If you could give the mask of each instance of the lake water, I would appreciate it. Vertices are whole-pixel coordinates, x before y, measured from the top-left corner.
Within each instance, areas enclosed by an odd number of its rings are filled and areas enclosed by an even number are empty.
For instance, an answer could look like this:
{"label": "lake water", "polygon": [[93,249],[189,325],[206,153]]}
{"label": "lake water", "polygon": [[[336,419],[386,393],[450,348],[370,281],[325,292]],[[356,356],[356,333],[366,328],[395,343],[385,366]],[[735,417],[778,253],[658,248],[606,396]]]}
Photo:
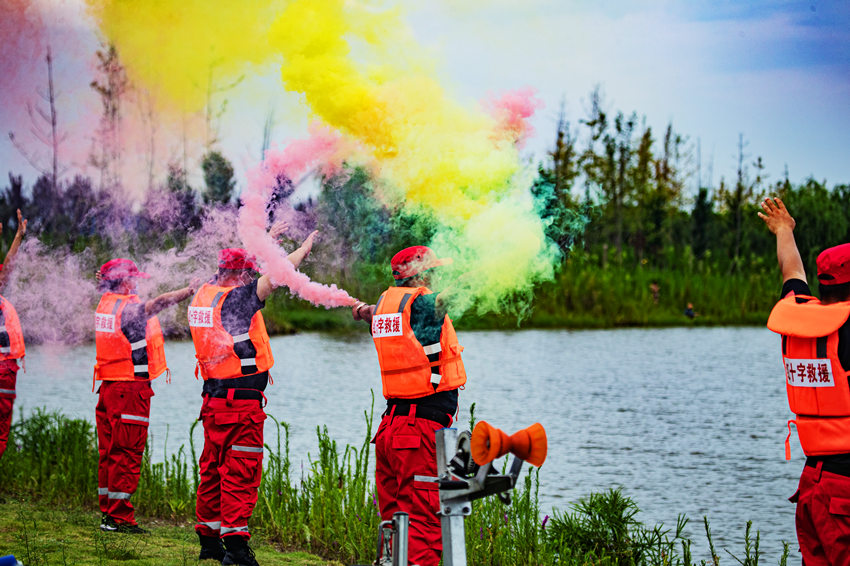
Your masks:
{"label": "lake water", "polygon": [[[510,433],[538,421],[545,426],[549,441],[549,455],[540,472],[542,511],[563,510],[586,494],[618,486],[640,506],[639,519],[651,525],[661,522],[673,529],[681,512],[691,519],[687,532],[696,540],[697,558],[707,558],[701,518],[707,516],[723,561],[735,561],[720,548],[742,555],[746,520],[761,532],[761,548],[767,563],[777,563],[783,539],[792,543],[792,558],[798,558],[794,525],[794,506],[786,500],[794,491],[804,458],[795,437],[792,441],[792,461],[784,461],[785,424],[789,417],[777,336],[763,328],[678,328],[569,331],[460,332],[469,382],[461,397],[459,428],[466,428],[471,403],[476,403],[476,416]],[[325,424],[338,443],[361,444],[365,435],[364,411],[371,405],[370,389],[376,392],[376,415],[383,409],[376,356],[365,326],[362,333],[347,335],[308,333],[272,338],[274,384],[267,389],[268,413],[291,424],[291,454],[295,471],[317,448],[315,426]],[[67,348],[35,346],[28,349],[27,373],[19,373],[16,412],[45,407],[94,422],[95,394],[90,391],[94,346]],[[173,381],[155,380],[151,419],[152,450],[156,461],[188,441],[188,431],[199,410],[201,384],[194,379],[194,352],[190,342],[167,342],[166,351]],[[274,445],[274,430],[267,420],[266,441]],[[195,430],[195,444],[200,452],[202,436],[200,426]]]}

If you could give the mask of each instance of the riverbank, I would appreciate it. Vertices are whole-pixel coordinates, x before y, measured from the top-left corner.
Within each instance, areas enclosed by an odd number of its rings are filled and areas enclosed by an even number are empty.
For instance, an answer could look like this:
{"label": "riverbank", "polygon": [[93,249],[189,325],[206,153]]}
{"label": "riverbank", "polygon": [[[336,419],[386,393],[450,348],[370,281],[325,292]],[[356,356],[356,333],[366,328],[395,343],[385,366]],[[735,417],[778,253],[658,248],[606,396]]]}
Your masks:
{"label": "riverbank", "polygon": [[[107,564],[117,560],[129,565],[196,564],[197,541],[192,528],[197,475],[195,446],[182,449],[163,462],[152,463],[148,452],[143,460],[139,489],[133,497],[141,524],[152,532],[139,537],[100,532],[96,502],[96,439],[91,423],[37,410],[29,417],[14,424],[9,448],[0,463],[0,548],[8,549],[28,564]],[[683,564],[716,563],[717,555],[708,523],[693,525],[697,537],[687,537],[687,518],[680,516],[674,527],[645,525],[637,519],[638,506],[618,488],[588,495],[564,508],[542,514],[539,501],[540,472],[526,467],[507,507],[494,496],[475,502],[472,515],[466,519],[466,544],[469,564],[496,566],[556,564]],[[271,418],[267,424],[267,456],[258,501],[250,526],[260,563],[267,565],[337,564],[368,563],[373,560],[378,521],[374,485],[369,471],[371,420],[362,445],[339,447],[323,428],[318,429],[318,454],[299,473],[293,471],[289,453],[289,427]],[[729,551],[744,564],[757,565],[760,554],[758,533],[747,523],[742,546]],[[785,544],[779,564],[785,564],[789,548]],[[301,553],[280,554],[280,549],[298,549]]]}
{"label": "riverbank", "polygon": [[[775,270],[761,262],[745,272],[730,273],[699,261],[676,270],[610,265],[603,268],[595,264],[594,259],[579,256],[563,264],[553,280],[536,286],[529,296],[506,301],[500,313],[478,313],[473,309],[459,316],[450,312],[458,330],[573,329],[592,329],[634,327],[666,327],[764,325],[770,311],[777,299],[781,283]],[[304,301],[279,291],[270,297],[263,312],[271,332],[285,334],[302,330],[341,331],[362,329],[364,324],[354,322],[348,308],[328,309],[315,307]],[[376,278],[377,267],[365,270],[362,278],[352,277],[339,283],[363,300],[374,303],[391,280]],[[693,317],[685,313],[690,303]]]}

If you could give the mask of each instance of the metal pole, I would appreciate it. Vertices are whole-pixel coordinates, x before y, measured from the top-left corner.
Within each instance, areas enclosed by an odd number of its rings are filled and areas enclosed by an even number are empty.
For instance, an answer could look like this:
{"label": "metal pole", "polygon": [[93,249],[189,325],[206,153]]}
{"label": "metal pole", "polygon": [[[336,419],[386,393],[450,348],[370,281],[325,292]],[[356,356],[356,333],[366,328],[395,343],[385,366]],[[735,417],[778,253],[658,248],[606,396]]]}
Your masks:
{"label": "metal pole", "polygon": [[407,566],[408,562],[408,544],[409,522],[409,517],[408,513],[402,512],[396,512],[393,516],[394,531],[393,538],[393,545],[392,554],[394,566]]}
{"label": "metal pole", "polygon": [[[462,511],[444,503],[441,497],[441,523],[443,550],[443,566],[466,566],[466,557],[464,519],[464,515]],[[437,473],[440,478],[449,478],[448,464],[455,455],[457,447],[458,429],[441,429],[436,432]]]}

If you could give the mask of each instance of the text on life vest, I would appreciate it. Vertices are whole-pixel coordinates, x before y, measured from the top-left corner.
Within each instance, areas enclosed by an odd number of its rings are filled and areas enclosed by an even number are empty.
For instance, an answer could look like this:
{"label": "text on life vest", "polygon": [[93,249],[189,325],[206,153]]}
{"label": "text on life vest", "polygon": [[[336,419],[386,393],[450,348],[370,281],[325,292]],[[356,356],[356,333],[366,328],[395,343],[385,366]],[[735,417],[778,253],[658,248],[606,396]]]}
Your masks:
{"label": "text on life vest", "polygon": [[402,313],[390,313],[386,314],[375,315],[372,320],[372,334],[373,338],[378,338],[396,336],[402,336]]}
{"label": "text on life vest", "polygon": [[796,359],[784,358],[787,383],[792,386],[799,387],[833,387],[835,384],[832,372],[831,363],[829,359]]}
{"label": "text on life vest", "polygon": [[106,332],[115,333],[115,315],[111,314],[107,314],[95,313],[95,328],[96,332]]}
{"label": "text on life vest", "polygon": [[188,309],[188,321],[190,327],[213,327],[213,308],[209,307],[200,307],[190,306]]}

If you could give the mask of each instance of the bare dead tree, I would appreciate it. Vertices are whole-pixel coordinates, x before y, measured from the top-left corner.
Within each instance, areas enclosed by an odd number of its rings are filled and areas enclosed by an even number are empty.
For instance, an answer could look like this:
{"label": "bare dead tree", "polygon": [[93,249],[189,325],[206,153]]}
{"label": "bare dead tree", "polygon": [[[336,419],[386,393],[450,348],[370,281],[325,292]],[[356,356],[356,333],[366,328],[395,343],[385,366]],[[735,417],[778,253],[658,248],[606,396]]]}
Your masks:
{"label": "bare dead tree", "polygon": [[120,170],[122,149],[121,132],[121,103],[129,88],[129,84],[124,67],[121,63],[115,46],[111,44],[104,49],[97,51],[98,65],[98,70],[101,76],[99,80],[92,81],[90,85],[100,96],[103,109],[100,126],[98,133],[100,149],[100,157],[91,156],[90,162],[97,167],[101,170],[101,189],[121,186]]}
{"label": "bare dead tree", "polygon": [[39,151],[29,151],[11,130],[8,135],[13,145],[30,164],[43,175],[49,176],[54,192],[58,185],[59,175],[65,172],[65,167],[60,172],[59,157],[59,148],[63,141],[67,138],[67,134],[60,134],[58,127],[57,107],[56,103],[58,96],[54,86],[53,73],[53,61],[51,49],[48,44],[45,60],[47,64],[48,80],[48,88],[46,92],[37,90],[37,94],[48,105],[46,110],[40,105],[27,104],[27,110],[31,123],[31,132],[38,141],[47,147],[50,154],[49,167],[45,162],[44,157]]}

